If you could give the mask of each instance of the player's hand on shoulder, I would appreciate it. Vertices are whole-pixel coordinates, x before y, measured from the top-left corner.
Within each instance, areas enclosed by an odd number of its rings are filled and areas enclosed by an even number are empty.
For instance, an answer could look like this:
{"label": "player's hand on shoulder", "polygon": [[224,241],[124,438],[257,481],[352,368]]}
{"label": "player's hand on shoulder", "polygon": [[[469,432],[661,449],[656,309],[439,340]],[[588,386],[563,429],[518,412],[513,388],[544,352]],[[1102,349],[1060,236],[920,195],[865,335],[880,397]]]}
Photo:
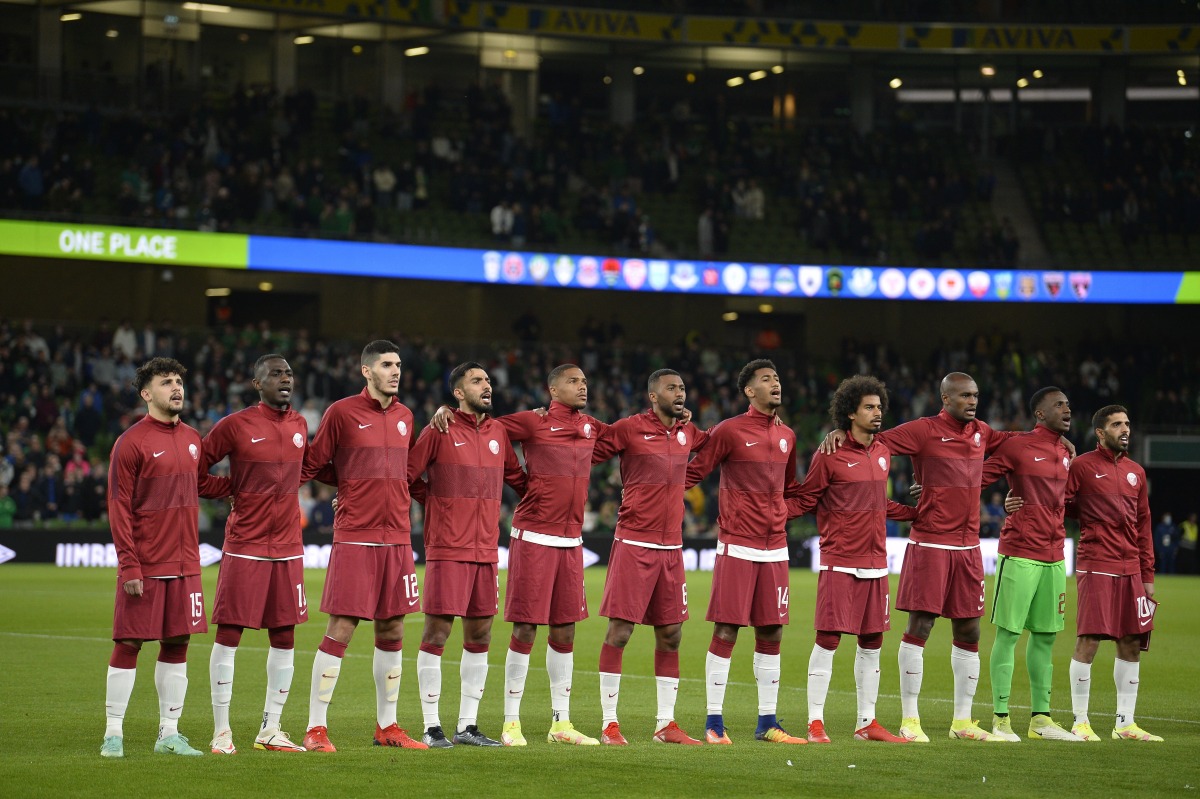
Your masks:
{"label": "player's hand on shoulder", "polygon": [[829,432],[820,444],[818,449],[822,454],[829,455],[834,453],[846,439],[847,435],[845,431],[838,429]]}
{"label": "player's hand on shoulder", "polygon": [[537,408],[535,408],[531,411],[539,417],[544,418],[548,415],[548,409],[542,405]]}
{"label": "player's hand on shoulder", "polygon": [[453,411],[447,406],[442,404],[430,419],[430,425],[439,432],[443,433],[447,432],[450,424],[453,424]]}
{"label": "player's hand on shoulder", "polygon": [[685,407],[681,416],[680,417],[680,422],[683,424],[687,424],[691,422],[693,416],[691,410]]}
{"label": "player's hand on shoulder", "polygon": [[1076,446],[1069,439],[1063,436],[1059,439],[1066,449],[1067,449],[1069,458],[1073,461],[1077,454]]}
{"label": "player's hand on shoulder", "polygon": [[1025,504],[1025,500],[1021,497],[1015,496],[1011,490],[1010,490],[1005,498],[1004,507],[1006,513],[1011,514],[1019,510]]}
{"label": "player's hand on shoulder", "polygon": [[136,579],[127,581],[123,584],[123,588],[127,595],[133,596],[135,597],[142,596],[144,591],[143,580],[139,579]]}

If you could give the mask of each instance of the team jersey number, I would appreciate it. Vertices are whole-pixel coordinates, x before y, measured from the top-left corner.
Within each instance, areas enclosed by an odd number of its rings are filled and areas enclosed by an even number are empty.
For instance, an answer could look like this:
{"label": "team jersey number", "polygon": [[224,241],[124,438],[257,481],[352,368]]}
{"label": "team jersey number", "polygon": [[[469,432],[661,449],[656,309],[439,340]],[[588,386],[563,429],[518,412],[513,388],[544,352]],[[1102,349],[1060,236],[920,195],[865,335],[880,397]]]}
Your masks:
{"label": "team jersey number", "polygon": [[298,608],[302,613],[306,613],[307,609],[307,601],[303,584],[296,584],[295,589],[296,587],[298,598]]}
{"label": "team jersey number", "polygon": [[978,610],[983,610],[985,606],[986,600],[986,582],[981,579],[979,601]]}
{"label": "team jersey number", "polygon": [[203,619],[204,613],[203,598],[202,593],[190,593],[190,612],[193,619]]}
{"label": "team jersey number", "polygon": [[1059,594],[1058,609],[1058,614],[1061,616],[1065,616],[1066,604],[1066,596],[1065,592]]}
{"label": "team jersey number", "polygon": [[685,582],[681,587],[682,604],[685,609],[687,608],[688,604],[687,586]]}
{"label": "team jersey number", "polygon": [[417,577],[416,573],[403,576],[403,581],[406,598],[413,602],[419,598],[419,591]]}
{"label": "team jersey number", "polygon": [[777,588],[777,606],[782,611],[787,611],[789,607],[789,587],[781,586]]}

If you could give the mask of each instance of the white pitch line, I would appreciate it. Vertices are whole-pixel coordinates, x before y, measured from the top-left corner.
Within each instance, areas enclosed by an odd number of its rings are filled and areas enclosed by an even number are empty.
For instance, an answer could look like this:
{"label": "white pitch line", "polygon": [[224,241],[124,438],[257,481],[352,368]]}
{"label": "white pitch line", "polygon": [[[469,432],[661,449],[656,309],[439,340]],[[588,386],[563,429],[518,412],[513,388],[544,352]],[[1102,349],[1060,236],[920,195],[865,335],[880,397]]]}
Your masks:
{"label": "white pitch line", "polygon": [[[73,636],[0,631],[0,636],[49,640],[77,641],[99,643],[111,643],[111,639],[91,636]],[[1200,725],[1200,720],[1188,720],[1139,714],[1138,718],[1182,724]],[[954,700],[936,697],[922,697],[921,702],[930,703],[952,704]],[[652,674],[622,674],[622,679],[647,680],[654,679]],[[243,651],[268,652],[270,648],[255,646],[239,645],[238,649]],[[790,692],[803,692],[806,688],[798,686],[781,685],[780,690]],[[366,659],[374,656],[355,652],[347,652],[345,657]],[[754,683],[731,681],[727,685],[746,687],[756,687]],[[855,695],[855,692],[830,688],[829,694]],[[706,682],[699,678],[680,678],[680,682],[701,683]],[[879,699],[899,699],[900,695],[890,694],[880,694]],[[1050,708],[1053,713],[1068,713],[1072,710],[1065,708]],[[1030,709],[1030,706],[1009,703],[1009,708]],[[530,664],[529,671],[545,672],[544,668]],[[444,658],[443,663],[456,666],[460,661]],[[403,660],[415,663],[416,657],[404,657]],[[501,661],[488,665],[503,665]]]}

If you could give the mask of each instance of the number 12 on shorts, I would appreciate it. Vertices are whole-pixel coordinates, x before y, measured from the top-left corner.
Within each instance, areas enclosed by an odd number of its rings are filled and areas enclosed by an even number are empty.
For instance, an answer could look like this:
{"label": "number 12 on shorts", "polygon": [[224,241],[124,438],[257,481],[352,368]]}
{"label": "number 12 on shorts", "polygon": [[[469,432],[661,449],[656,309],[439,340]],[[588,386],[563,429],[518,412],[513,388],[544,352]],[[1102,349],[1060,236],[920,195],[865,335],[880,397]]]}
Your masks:
{"label": "number 12 on shorts", "polygon": [[418,579],[416,574],[408,574],[402,578],[406,597],[411,602],[419,598]]}

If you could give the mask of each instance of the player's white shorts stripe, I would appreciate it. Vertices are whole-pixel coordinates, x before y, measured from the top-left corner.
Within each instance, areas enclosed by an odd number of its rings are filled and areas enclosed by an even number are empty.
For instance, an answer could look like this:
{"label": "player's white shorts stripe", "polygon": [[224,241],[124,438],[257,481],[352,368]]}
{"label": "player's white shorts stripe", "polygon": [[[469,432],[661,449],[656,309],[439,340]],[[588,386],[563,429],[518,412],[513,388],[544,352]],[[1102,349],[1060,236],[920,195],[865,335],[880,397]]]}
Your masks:
{"label": "player's white shorts stripe", "polygon": [[754,562],[787,562],[789,558],[789,550],[785,547],[767,550],[734,544],[727,544],[723,542],[717,542],[717,554]]}
{"label": "player's white shorts stripe", "polygon": [[569,548],[583,545],[583,537],[568,538],[538,533],[533,531],[511,528],[511,538],[545,546],[559,548]]}

